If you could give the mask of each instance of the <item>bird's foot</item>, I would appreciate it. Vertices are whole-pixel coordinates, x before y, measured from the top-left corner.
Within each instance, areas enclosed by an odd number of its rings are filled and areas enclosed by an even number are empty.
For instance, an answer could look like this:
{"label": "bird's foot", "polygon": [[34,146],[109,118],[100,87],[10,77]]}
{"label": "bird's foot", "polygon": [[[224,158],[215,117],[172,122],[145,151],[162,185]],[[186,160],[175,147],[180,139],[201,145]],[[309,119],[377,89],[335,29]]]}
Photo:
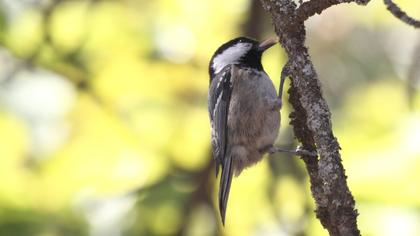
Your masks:
{"label": "bird's foot", "polygon": [[297,146],[296,151],[297,154],[302,156],[304,155],[313,157],[317,157],[318,155],[317,151],[315,150],[316,151],[312,151],[304,149],[303,148],[302,146]]}
{"label": "bird's foot", "polygon": [[301,146],[298,146],[295,150],[291,150],[285,149],[278,147],[274,147],[273,145],[268,151],[269,154],[272,154],[280,152],[284,152],[293,154],[301,156],[304,156],[317,157],[318,155],[316,151],[311,151],[303,149]]}

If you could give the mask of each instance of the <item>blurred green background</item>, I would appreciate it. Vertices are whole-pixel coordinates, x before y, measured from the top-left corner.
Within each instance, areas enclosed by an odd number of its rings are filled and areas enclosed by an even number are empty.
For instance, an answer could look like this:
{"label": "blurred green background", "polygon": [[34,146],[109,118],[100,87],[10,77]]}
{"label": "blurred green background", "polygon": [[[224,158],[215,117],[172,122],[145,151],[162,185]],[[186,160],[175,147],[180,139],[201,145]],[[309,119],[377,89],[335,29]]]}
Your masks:
{"label": "blurred green background", "polygon": [[[216,203],[218,186],[210,153],[210,131],[207,111],[208,61],[217,46],[234,37],[244,35],[262,39],[273,34],[271,22],[256,0],[175,0],[67,1],[39,0],[0,0],[0,236],[85,236],[183,235],[196,236],[219,235],[328,235],[313,214],[314,204],[310,194],[307,174],[299,158],[282,154],[268,158],[233,180],[225,228],[221,227]],[[332,111],[334,131],[340,143],[349,186],[355,197],[360,215],[357,221],[364,236],[420,236],[420,97],[414,94],[420,74],[420,33],[391,16],[380,0],[375,0],[365,7],[345,4],[331,8],[307,22],[307,44],[323,85],[323,91]],[[279,45],[265,53],[262,65],[278,87],[281,66],[285,63],[285,54]],[[282,112],[282,126],[277,145],[291,148],[297,145],[288,122],[290,107],[286,105]],[[399,5],[413,16],[420,18],[420,1],[400,0]]]}

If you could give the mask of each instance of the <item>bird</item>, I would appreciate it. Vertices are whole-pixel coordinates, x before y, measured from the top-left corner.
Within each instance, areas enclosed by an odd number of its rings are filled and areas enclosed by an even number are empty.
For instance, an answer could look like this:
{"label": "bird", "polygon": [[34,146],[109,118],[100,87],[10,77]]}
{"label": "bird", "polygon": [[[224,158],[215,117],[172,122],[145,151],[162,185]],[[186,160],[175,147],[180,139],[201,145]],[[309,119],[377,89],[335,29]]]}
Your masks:
{"label": "bird", "polygon": [[283,87],[284,78],[282,77],[278,95],[273,83],[263,68],[261,60],[263,53],[278,42],[278,37],[271,37],[261,43],[254,39],[246,37],[237,37],[223,44],[218,48],[210,59],[209,68],[210,79],[208,97],[208,108],[211,126],[211,141],[213,157],[216,164],[216,178],[221,167],[221,174],[218,198],[220,214],[223,226],[225,223],[226,210],[233,175],[238,176],[244,169],[253,165],[260,161],[264,154],[272,152],[280,127],[280,110],[282,106],[281,94]]}

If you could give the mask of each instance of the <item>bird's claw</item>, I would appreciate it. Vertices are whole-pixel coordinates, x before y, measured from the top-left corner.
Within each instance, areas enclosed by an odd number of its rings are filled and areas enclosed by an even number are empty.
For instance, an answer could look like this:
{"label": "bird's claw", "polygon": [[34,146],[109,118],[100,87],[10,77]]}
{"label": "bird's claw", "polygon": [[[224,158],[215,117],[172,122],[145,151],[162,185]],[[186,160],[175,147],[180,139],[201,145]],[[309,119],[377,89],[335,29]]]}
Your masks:
{"label": "bird's claw", "polygon": [[305,149],[304,150],[302,146],[297,146],[296,150],[296,154],[303,156],[304,155],[306,156],[317,157],[318,155],[319,154],[315,151],[310,151]]}

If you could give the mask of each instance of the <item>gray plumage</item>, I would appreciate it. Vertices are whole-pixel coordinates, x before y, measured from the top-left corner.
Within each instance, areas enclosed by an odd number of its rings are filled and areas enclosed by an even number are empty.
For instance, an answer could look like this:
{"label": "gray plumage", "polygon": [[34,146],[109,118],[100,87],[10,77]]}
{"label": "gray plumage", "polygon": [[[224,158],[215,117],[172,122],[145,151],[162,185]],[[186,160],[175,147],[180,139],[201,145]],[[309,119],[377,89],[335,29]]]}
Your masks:
{"label": "gray plumage", "polygon": [[280,116],[281,100],[277,95],[274,85],[262,68],[261,57],[263,51],[273,45],[277,41],[259,44],[257,41],[245,38],[237,38],[223,45],[217,50],[210,63],[210,67],[209,110],[211,125],[211,138],[214,158],[216,163],[216,175],[222,167],[222,172],[219,191],[219,206],[223,225],[225,220],[225,214],[230,187],[233,175],[237,176],[246,168],[260,161],[265,153],[271,149],[277,137],[280,125]]}
{"label": "gray plumage", "polygon": [[[227,122],[227,131],[226,156],[233,156],[232,160],[233,164],[233,171],[236,177],[241,173],[243,169],[252,165],[261,160],[262,157],[272,146],[277,137],[280,124],[280,115],[281,101],[278,97],[274,85],[264,71],[257,71],[232,65],[226,68],[231,75],[230,80],[232,84],[232,88]],[[217,78],[209,90],[215,89],[218,79]],[[218,136],[212,135],[213,142],[217,143]],[[225,114],[215,114],[219,116]],[[213,122],[215,125],[219,122]],[[218,128],[213,127],[215,131]]]}

